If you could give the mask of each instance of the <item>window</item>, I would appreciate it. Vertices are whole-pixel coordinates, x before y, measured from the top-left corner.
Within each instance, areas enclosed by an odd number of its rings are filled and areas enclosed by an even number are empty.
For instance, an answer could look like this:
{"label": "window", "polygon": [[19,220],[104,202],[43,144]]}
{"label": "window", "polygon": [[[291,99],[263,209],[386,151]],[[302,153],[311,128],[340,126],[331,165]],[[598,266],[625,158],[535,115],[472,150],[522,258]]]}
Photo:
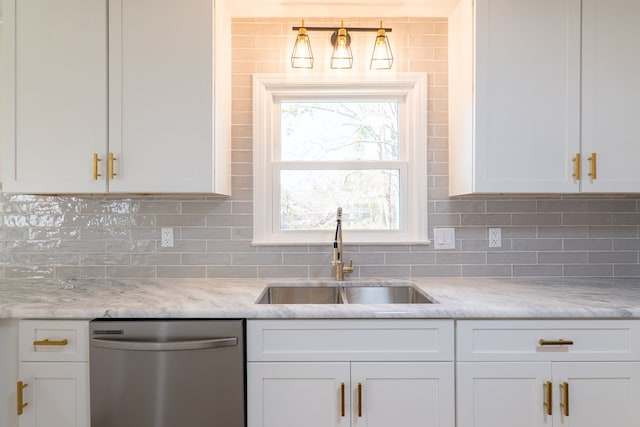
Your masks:
{"label": "window", "polygon": [[421,74],[405,74],[386,78],[342,78],[337,83],[325,78],[313,80],[270,75],[254,75],[254,244],[324,244],[333,240],[337,207],[343,207],[343,234],[346,243],[426,243],[426,77]]}

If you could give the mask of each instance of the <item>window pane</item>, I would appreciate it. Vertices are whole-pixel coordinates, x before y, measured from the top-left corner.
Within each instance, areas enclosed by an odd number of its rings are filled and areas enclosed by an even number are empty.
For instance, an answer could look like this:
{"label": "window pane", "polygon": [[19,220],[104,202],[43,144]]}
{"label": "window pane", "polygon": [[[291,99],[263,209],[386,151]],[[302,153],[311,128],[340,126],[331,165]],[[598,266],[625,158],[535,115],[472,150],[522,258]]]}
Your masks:
{"label": "window pane", "polygon": [[399,160],[398,125],[398,101],[375,101],[353,102],[280,102],[281,139],[280,156],[281,160],[307,160],[311,161],[330,160],[365,160],[369,161],[380,160]]}
{"label": "window pane", "polygon": [[281,230],[330,230],[335,227],[336,211],[339,206],[343,208],[343,221],[345,228],[352,230],[399,230],[399,169],[377,170],[284,170],[280,172],[280,197],[281,201],[280,224]]}

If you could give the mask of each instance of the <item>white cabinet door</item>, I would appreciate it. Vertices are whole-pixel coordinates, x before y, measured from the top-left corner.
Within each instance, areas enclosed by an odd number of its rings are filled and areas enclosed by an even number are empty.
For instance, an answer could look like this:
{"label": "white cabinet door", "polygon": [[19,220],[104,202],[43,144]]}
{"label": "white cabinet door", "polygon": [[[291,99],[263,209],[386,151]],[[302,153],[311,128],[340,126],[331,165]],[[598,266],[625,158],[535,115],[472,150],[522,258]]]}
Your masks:
{"label": "white cabinet door", "polygon": [[398,426],[407,427],[451,427],[455,426],[454,415],[454,378],[452,362],[438,363],[434,362],[418,363],[359,363],[353,362],[351,370],[351,401],[353,426],[380,427]]}
{"label": "white cabinet door", "polygon": [[248,363],[247,369],[248,409],[248,427],[315,427],[350,426],[349,376],[349,363],[314,363],[310,362],[298,363]]}
{"label": "white cabinet door", "polygon": [[89,364],[85,362],[44,363],[34,362],[20,363],[19,372],[19,379],[28,385],[23,389],[24,402],[28,405],[24,408],[24,412],[19,418],[19,427],[89,427],[90,423],[89,410]]}
{"label": "white cabinet door", "polygon": [[[636,52],[640,42],[640,3],[636,0],[583,0],[582,55],[583,68],[582,75],[582,146],[584,162],[582,177],[582,190],[590,192],[640,192],[640,169],[637,162],[640,157],[640,131],[638,127],[638,100],[640,96],[640,55]],[[591,165],[586,159],[593,153],[597,154],[596,180],[588,176]]]}
{"label": "white cabinet door", "polygon": [[540,427],[552,425],[552,418],[546,414],[544,384],[550,380],[551,371],[549,362],[459,362],[457,366],[457,427]]}
{"label": "white cabinet door", "polygon": [[462,0],[450,20],[450,173],[450,194],[481,192],[577,192],[578,184],[572,177],[572,159],[579,150],[580,88],[580,0],[475,0],[475,9],[471,0]]}
{"label": "white cabinet door", "polygon": [[109,150],[115,157],[114,168],[115,176],[110,178],[109,191],[114,192],[202,192],[223,191],[214,177],[214,162],[217,154],[214,150],[215,128],[214,92],[224,87],[215,87],[214,40],[214,0],[188,0],[170,1],[144,0],[111,0],[109,11],[109,75],[110,81]]}
{"label": "white cabinet door", "polygon": [[[640,410],[637,402],[640,402],[640,362],[595,362],[589,363],[578,362],[574,363],[553,363],[553,375],[557,405],[554,409],[554,425],[572,427],[600,427],[605,426],[628,427],[637,427],[640,423]],[[561,383],[569,389],[564,396],[559,387]],[[568,407],[567,411],[559,407],[560,403]]]}
{"label": "white cabinet door", "polygon": [[0,319],[0,378],[3,378],[0,382],[0,426],[13,427],[17,427],[16,402],[16,383],[18,380],[18,332],[17,321],[10,319]]}
{"label": "white cabinet door", "polygon": [[3,190],[7,192],[106,192],[106,180],[93,178],[93,153],[103,155],[107,142],[107,3],[103,0],[6,0],[3,4],[4,57],[4,144],[3,148],[4,174]]}

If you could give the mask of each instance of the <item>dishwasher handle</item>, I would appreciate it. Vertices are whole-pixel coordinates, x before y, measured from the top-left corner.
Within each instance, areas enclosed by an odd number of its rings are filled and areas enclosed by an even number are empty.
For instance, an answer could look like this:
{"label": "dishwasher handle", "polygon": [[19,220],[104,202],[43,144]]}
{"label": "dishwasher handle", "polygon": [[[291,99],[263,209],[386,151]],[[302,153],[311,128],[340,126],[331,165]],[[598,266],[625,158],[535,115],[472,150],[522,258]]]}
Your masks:
{"label": "dishwasher handle", "polygon": [[91,346],[96,347],[118,350],[143,351],[173,351],[196,350],[208,349],[224,347],[232,347],[238,345],[238,337],[230,337],[226,338],[222,338],[194,340],[159,342],[153,341],[109,340],[111,339],[91,338]]}

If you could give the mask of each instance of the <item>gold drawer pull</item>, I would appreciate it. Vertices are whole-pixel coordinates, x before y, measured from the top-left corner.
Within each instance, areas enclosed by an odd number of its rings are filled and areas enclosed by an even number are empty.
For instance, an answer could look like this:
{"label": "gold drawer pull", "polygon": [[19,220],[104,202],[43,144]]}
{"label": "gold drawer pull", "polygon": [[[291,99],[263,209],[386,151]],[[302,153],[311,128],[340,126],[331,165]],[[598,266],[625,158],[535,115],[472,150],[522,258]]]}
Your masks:
{"label": "gold drawer pull", "polygon": [[114,161],[117,160],[117,159],[111,151],[109,154],[109,163],[108,167],[109,171],[109,179],[112,180],[113,180],[116,175],[114,167]]}
{"label": "gold drawer pull", "polygon": [[539,345],[542,346],[558,346],[565,345],[569,346],[574,344],[575,343],[571,340],[557,339],[559,340],[550,340],[540,339],[539,341]]}
{"label": "gold drawer pull", "polygon": [[573,158],[574,166],[574,172],[572,176],[576,181],[580,180],[581,172],[581,157],[580,153],[577,153],[575,157]]}
{"label": "gold drawer pull", "polygon": [[544,400],[544,402],[545,414],[549,416],[553,415],[552,414],[552,384],[549,380],[543,384]]}
{"label": "gold drawer pull", "polygon": [[564,383],[560,384],[561,398],[560,408],[562,409],[563,413],[563,415],[568,417],[569,415],[569,384],[566,382],[562,382]]}
{"label": "gold drawer pull", "polygon": [[101,175],[99,172],[98,162],[102,161],[101,160],[98,156],[98,154],[97,153],[93,153],[93,180],[98,180],[98,179]]}
{"label": "gold drawer pull", "polygon": [[17,385],[17,415],[19,416],[23,414],[24,410],[24,408],[29,404],[24,402],[23,390],[28,386],[28,384],[18,380]]}
{"label": "gold drawer pull", "polygon": [[68,345],[68,341],[67,339],[57,340],[52,340],[46,339],[44,340],[38,340],[33,342],[34,347],[35,346],[64,346]]}
{"label": "gold drawer pull", "polygon": [[591,170],[589,174],[588,175],[592,181],[597,179],[597,160],[596,153],[592,153],[590,157],[588,159],[591,163]]}

